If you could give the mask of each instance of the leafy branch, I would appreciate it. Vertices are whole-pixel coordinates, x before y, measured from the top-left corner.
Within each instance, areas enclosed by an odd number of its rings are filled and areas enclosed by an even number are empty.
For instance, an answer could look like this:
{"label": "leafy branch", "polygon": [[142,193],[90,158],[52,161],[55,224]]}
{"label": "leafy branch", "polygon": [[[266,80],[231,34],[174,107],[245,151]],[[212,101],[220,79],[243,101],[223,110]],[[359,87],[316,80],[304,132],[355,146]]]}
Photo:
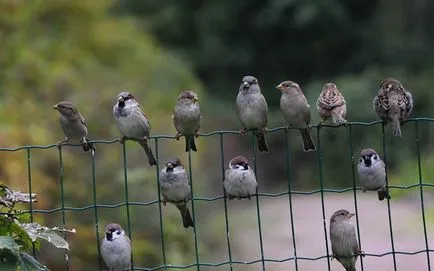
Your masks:
{"label": "leafy branch", "polygon": [[30,250],[34,244],[37,249],[40,245],[38,239],[43,239],[58,248],[63,249],[69,249],[68,242],[58,233],[75,233],[74,229],[70,230],[57,227],[50,228],[36,223],[30,223],[30,215],[28,211],[19,209],[16,205],[20,203],[25,203],[36,202],[36,194],[28,194],[13,190],[4,184],[0,184],[0,262],[1,270],[29,270],[48,270],[48,268],[41,264],[33,257],[26,252]]}

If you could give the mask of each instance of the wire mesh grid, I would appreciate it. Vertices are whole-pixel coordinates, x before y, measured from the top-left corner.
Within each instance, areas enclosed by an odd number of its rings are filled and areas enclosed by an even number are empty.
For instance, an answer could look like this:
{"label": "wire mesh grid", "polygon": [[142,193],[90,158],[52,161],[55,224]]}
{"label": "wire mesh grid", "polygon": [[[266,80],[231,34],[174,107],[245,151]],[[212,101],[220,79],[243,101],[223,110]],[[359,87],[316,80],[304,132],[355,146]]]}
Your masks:
{"label": "wire mesh grid", "polygon": [[[158,205],[160,230],[162,265],[150,267],[134,266],[134,258],[140,255],[132,255],[132,270],[161,270],[194,268],[199,271],[205,267],[211,267],[229,270],[234,270],[235,265],[251,265],[259,263],[262,270],[267,270],[266,263],[282,263],[293,262],[296,270],[300,270],[299,261],[314,261],[326,259],[327,267],[321,270],[331,270],[331,255],[328,232],[324,199],[325,193],[341,193],[353,191],[356,229],[359,246],[363,249],[363,239],[360,234],[358,199],[356,191],[361,190],[357,185],[355,170],[356,161],[353,159],[359,155],[355,154],[353,148],[353,126],[369,126],[380,125],[382,133],[382,156],[387,168],[387,156],[385,124],[381,121],[372,122],[349,122],[345,127],[349,141],[348,151],[348,159],[351,159],[352,169],[352,186],[344,189],[325,189],[323,175],[323,159],[320,136],[323,128],[336,128],[340,126],[319,124],[311,128],[317,133],[317,149],[316,153],[319,172],[318,181],[319,188],[311,191],[294,191],[290,174],[290,152],[288,134],[292,128],[279,127],[267,130],[267,134],[280,131],[285,133],[287,191],[276,193],[265,193],[257,192],[255,199],[258,228],[258,240],[260,251],[258,259],[250,261],[234,259],[232,251],[233,244],[229,233],[228,200],[224,194],[214,197],[201,197],[193,195],[194,185],[191,162],[192,156],[191,152],[188,153],[188,170],[193,198],[191,202],[192,208],[192,218],[196,225],[193,229],[194,239],[195,262],[187,265],[178,265],[174,263],[169,263],[166,256],[165,244],[170,241],[165,238],[163,230],[163,220],[159,182],[159,165],[156,166],[156,179],[158,190],[158,199],[150,201],[130,201],[128,191],[127,151],[125,144],[122,145],[125,194],[125,201],[117,204],[97,204],[97,193],[95,158],[92,154],[92,182],[93,204],[81,207],[65,206],[64,199],[64,179],[62,155],[62,148],[58,149],[59,169],[59,189],[61,206],[51,209],[35,209],[31,200],[29,204],[30,219],[32,223],[36,213],[46,214],[60,212],[63,226],[67,227],[66,213],[93,210],[95,223],[95,245],[98,251],[100,270],[103,266],[100,251],[100,231],[98,210],[102,208],[126,208],[127,232],[132,242],[130,211],[130,206],[143,206]],[[307,257],[297,252],[296,238],[292,238],[292,246],[293,252],[291,257],[277,259],[264,257],[263,234],[259,198],[288,196],[291,233],[293,237],[297,236],[297,230],[294,225],[293,206],[293,195],[311,195],[319,194],[321,201],[324,255],[316,257]],[[201,225],[196,223],[195,210],[195,203],[202,201],[220,201],[224,201],[224,211],[227,249],[228,253],[226,261],[218,262],[204,262],[200,260],[197,229]],[[361,270],[365,270],[364,261],[370,257],[380,257],[391,255],[393,260],[393,270],[398,270],[396,258],[397,255],[413,255],[425,253],[427,270],[431,270],[430,253],[434,251],[429,245],[427,229],[424,195],[423,191],[424,187],[433,187],[434,183],[424,182],[422,177],[421,154],[421,147],[419,141],[419,130],[421,125],[428,122],[434,122],[434,118],[414,118],[408,120],[409,126],[414,125],[418,171],[418,182],[410,185],[388,185],[387,174],[386,175],[386,183],[389,189],[404,189],[419,188],[421,215],[423,224],[424,248],[416,251],[400,251],[396,250],[394,241],[393,222],[389,198],[387,202],[388,224],[390,239],[390,251],[379,254],[370,253],[364,250],[364,257],[360,257],[358,261]],[[29,193],[32,194],[32,150],[56,148],[56,144],[42,146],[34,145],[11,148],[0,148],[0,152],[10,152],[25,151],[27,160]],[[210,133],[201,133],[199,137],[218,137],[220,142],[221,172],[223,177],[225,172],[224,149],[224,135],[238,135],[240,131],[215,131]],[[159,139],[175,139],[175,136],[157,135],[150,138],[154,142],[157,162],[159,159]],[[252,133],[251,142],[251,151],[255,175],[257,170],[256,157],[256,140]],[[113,144],[120,140],[94,140],[95,145]],[[64,252],[65,271],[71,269],[67,250]],[[35,247],[33,247],[33,255],[35,255]],[[261,185],[260,179],[257,186]],[[66,145],[79,146],[73,144]]]}

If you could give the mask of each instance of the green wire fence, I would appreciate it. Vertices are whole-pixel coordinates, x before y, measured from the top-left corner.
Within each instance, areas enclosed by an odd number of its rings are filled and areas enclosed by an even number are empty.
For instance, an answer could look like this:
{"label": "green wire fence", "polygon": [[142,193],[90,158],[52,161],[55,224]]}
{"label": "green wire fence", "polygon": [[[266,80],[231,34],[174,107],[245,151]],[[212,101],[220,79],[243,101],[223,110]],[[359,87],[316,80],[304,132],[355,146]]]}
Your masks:
{"label": "green wire fence", "polygon": [[[381,120],[368,123],[360,122],[349,122],[345,127],[349,141],[348,156],[352,163],[352,187],[341,189],[324,189],[323,172],[323,159],[321,144],[321,131],[326,128],[336,128],[340,126],[332,125],[320,125],[312,126],[312,131],[316,131],[317,137],[317,149],[316,153],[319,172],[318,183],[319,189],[308,191],[296,191],[292,189],[293,183],[290,176],[290,153],[288,135],[293,128],[288,129],[281,127],[267,130],[267,133],[283,132],[285,135],[287,190],[277,193],[257,193],[256,200],[256,206],[260,252],[260,256],[257,260],[245,261],[234,259],[232,252],[232,242],[229,232],[228,206],[227,199],[224,195],[209,198],[194,196],[194,185],[191,162],[191,152],[188,153],[188,170],[193,198],[192,203],[192,217],[195,222],[195,203],[201,201],[223,201],[224,205],[227,251],[228,249],[227,261],[219,262],[200,262],[197,229],[201,225],[196,222],[193,230],[194,236],[195,262],[187,265],[177,265],[173,263],[169,263],[166,257],[165,243],[170,241],[165,238],[163,230],[163,220],[161,203],[160,188],[158,184],[158,200],[139,202],[129,200],[128,188],[127,151],[123,143],[123,161],[125,196],[125,201],[117,204],[97,204],[97,195],[95,157],[92,155],[92,174],[93,204],[81,207],[64,206],[64,195],[62,149],[58,150],[61,206],[53,209],[35,209],[31,200],[29,206],[30,219],[33,223],[33,215],[37,213],[46,214],[60,212],[63,226],[67,227],[66,212],[83,211],[93,209],[95,222],[95,242],[98,252],[100,270],[103,266],[100,254],[101,231],[98,210],[102,208],[126,208],[127,224],[126,230],[133,243],[131,232],[130,206],[143,206],[158,205],[160,230],[161,234],[161,252],[163,264],[159,266],[147,267],[134,266],[134,260],[132,256],[132,270],[161,270],[194,268],[199,271],[203,267],[213,267],[232,271],[236,265],[246,265],[261,264],[261,270],[267,270],[266,263],[285,263],[293,261],[296,270],[300,270],[299,261],[313,261],[327,259],[327,268],[321,270],[331,270],[331,255],[327,224],[330,217],[326,217],[324,198],[325,193],[341,193],[353,191],[357,235],[360,247],[363,251],[363,243],[360,234],[357,195],[356,191],[361,189],[357,186],[355,169],[358,159],[358,153],[354,153],[353,144],[353,127],[381,125],[382,129],[382,156],[387,168],[387,162],[386,133],[385,126]],[[292,237],[297,236],[297,231],[294,226],[293,205],[292,199],[293,195],[311,195],[320,193],[324,240],[324,255],[316,257],[306,257],[298,253],[295,238],[292,239],[293,256],[287,258],[277,259],[266,258],[264,254],[260,207],[259,197],[273,197],[288,196],[289,206],[288,212],[290,217]],[[427,270],[431,270],[430,257],[430,252],[434,252],[429,246],[427,230],[424,198],[423,191],[424,187],[434,187],[434,183],[423,182],[421,165],[419,135],[420,124],[427,122],[434,122],[434,118],[414,118],[407,121],[406,126],[414,125],[418,168],[418,183],[406,186],[388,185],[389,189],[409,189],[419,186],[425,248],[418,251],[396,251],[394,241],[394,233],[392,227],[392,216],[389,198],[387,201],[388,219],[390,239],[390,251],[380,254],[374,254],[364,251],[364,257],[359,257],[357,265],[364,271],[364,262],[370,257],[380,257],[392,255],[393,261],[393,270],[397,270],[396,255],[412,255],[425,253]],[[55,144],[42,146],[35,145],[12,148],[0,148],[0,152],[14,152],[23,150],[27,153],[28,185],[29,193],[32,193],[32,175],[31,170],[32,150],[57,148]],[[224,140],[226,135],[240,134],[239,131],[216,131],[209,133],[201,133],[200,137],[218,137],[220,143],[221,173],[223,179],[225,170],[224,151]],[[175,136],[158,135],[150,137],[155,147],[156,158],[159,162],[159,149],[160,139],[175,139]],[[257,169],[256,154],[256,139],[252,134],[251,141],[251,154],[255,174]],[[119,140],[93,140],[94,145],[114,144],[118,144]],[[65,249],[65,270],[70,270],[70,266],[68,254]],[[159,183],[159,164],[156,168],[156,182]],[[261,180],[258,180],[258,186],[261,186]],[[33,256],[36,251],[33,247]],[[66,144],[68,145],[79,146],[74,144]],[[140,255],[131,255],[136,257]]]}

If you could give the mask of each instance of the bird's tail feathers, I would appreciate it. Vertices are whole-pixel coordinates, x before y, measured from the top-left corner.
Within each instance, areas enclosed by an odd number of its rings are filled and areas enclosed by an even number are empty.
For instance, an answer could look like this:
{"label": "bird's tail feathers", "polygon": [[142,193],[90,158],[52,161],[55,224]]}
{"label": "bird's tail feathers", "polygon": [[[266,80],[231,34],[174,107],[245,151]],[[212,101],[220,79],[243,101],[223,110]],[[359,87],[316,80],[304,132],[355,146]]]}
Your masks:
{"label": "bird's tail feathers", "polygon": [[150,166],[157,165],[157,163],[152,151],[152,150],[147,140],[140,140],[139,143],[142,146],[146,153],[148,158],[148,161]]}
{"label": "bird's tail feathers", "polygon": [[260,132],[259,131],[256,135],[257,139],[258,148],[260,152],[267,152],[269,151],[267,143],[265,137],[264,133]]}
{"label": "bird's tail feathers", "polygon": [[196,147],[194,135],[187,135],[189,136],[185,136],[185,141],[186,145],[185,150],[187,153],[191,148],[191,150],[196,152],[197,151],[197,147]]}
{"label": "bird's tail feathers", "polygon": [[306,152],[313,151],[317,150],[316,149],[315,145],[311,137],[310,133],[308,129],[301,129],[300,132],[303,141],[304,151]]}
{"label": "bird's tail feathers", "polygon": [[378,191],[377,190],[378,195],[378,199],[381,201],[387,198],[387,199],[391,199],[391,198],[388,192],[387,188],[384,188],[382,189]]}
{"label": "bird's tail feathers", "polygon": [[180,204],[175,206],[180,210],[180,212],[182,217],[183,223],[184,228],[193,227],[194,227],[194,222],[192,218],[189,210],[186,204]]}

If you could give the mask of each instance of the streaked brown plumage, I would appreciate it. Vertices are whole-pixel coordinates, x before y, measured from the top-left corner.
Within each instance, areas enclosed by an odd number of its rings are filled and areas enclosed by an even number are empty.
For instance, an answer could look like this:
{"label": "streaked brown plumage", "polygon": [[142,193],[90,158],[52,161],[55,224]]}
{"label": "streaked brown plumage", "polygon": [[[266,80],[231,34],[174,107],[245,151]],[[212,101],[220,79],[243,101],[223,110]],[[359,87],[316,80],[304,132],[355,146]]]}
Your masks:
{"label": "streaked brown plumage", "polygon": [[347,120],[345,119],[346,115],[346,102],[343,96],[340,92],[335,84],[331,83],[326,83],[323,87],[317,101],[317,110],[319,115],[324,121],[329,118],[332,118],[332,122],[335,124],[346,124]]}
{"label": "streaked brown plumage", "polygon": [[380,88],[377,95],[373,101],[373,107],[377,114],[384,122],[386,125],[390,120],[393,125],[393,136],[401,136],[401,126],[403,122],[407,120],[411,113],[413,109],[413,101],[411,93],[405,90],[404,86],[397,80],[392,78],[387,78],[380,83]]}

